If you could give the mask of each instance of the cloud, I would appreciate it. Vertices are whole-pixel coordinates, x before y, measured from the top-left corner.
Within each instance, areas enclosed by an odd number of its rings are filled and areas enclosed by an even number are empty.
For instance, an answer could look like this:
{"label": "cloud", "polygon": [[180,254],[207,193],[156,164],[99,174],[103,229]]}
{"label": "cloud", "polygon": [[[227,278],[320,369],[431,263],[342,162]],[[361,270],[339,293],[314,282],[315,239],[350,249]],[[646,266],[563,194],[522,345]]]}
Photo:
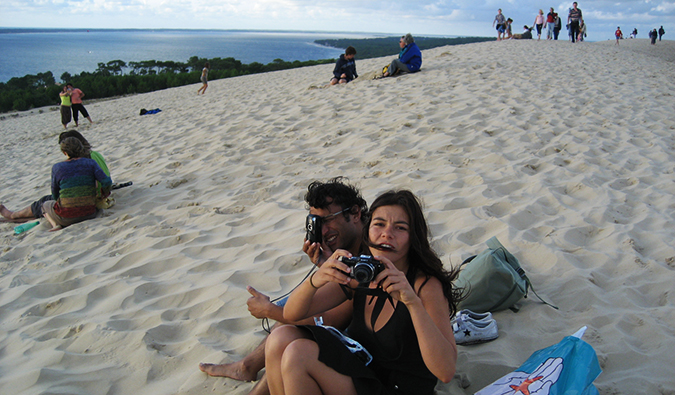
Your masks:
{"label": "cloud", "polygon": [[[350,31],[389,33],[413,32],[413,34],[468,35],[495,36],[492,22],[498,8],[502,8],[506,16],[514,19],[514,26],[530,25],[542,5],[540,0],[423,0],[419,1],[401,0],[352,0],[318,3],[314,0],[55,0],[5,0],[0,3],[0,26],[15,27],[150,28],[250,29]],[[618,24],[646,29],[655,23],[663,24],[675,17],[675,1],[651,0],[612,1],[608,0],[587,1],[578,0],[588,26],[590,39],[600,40],[613,37],[613,32]],[[565,21],[572,0],[553,4]]]}

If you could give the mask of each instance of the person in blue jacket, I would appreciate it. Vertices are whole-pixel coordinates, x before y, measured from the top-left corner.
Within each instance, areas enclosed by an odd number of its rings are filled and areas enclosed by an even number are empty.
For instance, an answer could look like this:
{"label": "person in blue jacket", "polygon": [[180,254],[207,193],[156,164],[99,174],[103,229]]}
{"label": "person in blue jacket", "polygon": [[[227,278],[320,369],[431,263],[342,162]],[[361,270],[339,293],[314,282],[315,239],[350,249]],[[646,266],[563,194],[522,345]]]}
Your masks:
{"label": "person in blue jacket", "polygon": [[413,36],[409,33],[402,37],[401,38],[399,44],[401,48],[398,59],[394,59],[388,67],[387,71],[382,75],[385,77],[392,76],[400,72],[416,72],[420,70],[422,63],[422,55],[419,47],[415,44]]}
{"label": "person in blue jacket", "polygon": [[337,61],[333,73],[333,77],[330,82],[331,85],[347,83],[354,79],[358,78],[354,59],[356,54],[355,47],[350,46],[345,49],[345,54],[340,55],[340,57]]}

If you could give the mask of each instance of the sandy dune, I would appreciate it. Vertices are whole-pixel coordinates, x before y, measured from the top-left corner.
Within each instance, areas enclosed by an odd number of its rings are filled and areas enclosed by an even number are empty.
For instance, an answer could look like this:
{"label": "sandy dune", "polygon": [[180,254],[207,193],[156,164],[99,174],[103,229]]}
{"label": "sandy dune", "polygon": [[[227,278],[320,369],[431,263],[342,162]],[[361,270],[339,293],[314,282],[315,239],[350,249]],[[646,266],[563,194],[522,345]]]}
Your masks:
{"label": "sandy dune", "polygon": [[[540,295],[561,307],[557,311],[527,298],[520,312],[497,312],[500,338],[479,346],[461,346],[457,379],[437,387],[440,394],[471,394],[520,365],[533,351],[557,342],[586,324],[589,328],[585,338],[596,350],[604,370],[595,383],[602,394],[674,394],[675,338],[675,116],[675,41],[623,40],[618,48],[611,42],[571,44],[567,42],[506,41],[425,50],[421,73],[382,80],[368,79],[390,59],[356,61],[361,78],[345,86],[325,88],[333,66],[327,65],[210,82],[206,96],[195,95],[200,84],[85,105],[96,123],[78,128],[106,158],[115,182],[134,181],[134,186],[115,191],[116,205],[98,218],[50,234],[42,226],[15,237],[12,224],[0,223],[0,394],[246,394],[253,384],[208,377],[197,369],[198,362],[236,361],[254,348],[264,335],[259,321],[247,313],[248,284],[274,297],[289,291],[311,267],[301,251],[305,210],[302,197],[309,181],[343,175],[361,187],[368,201],[389,188],[409,188],[423,198],[437,249],[449,267],[484,249],[486,240],[495,235],[520,260]],[[0,120],[0,202],[16,210],[49,192],[50,167],[63,158],[56,145],[61,128],[58,111],[46,110]],[[162,108],[160,114],[139,116],[139,109]]]}

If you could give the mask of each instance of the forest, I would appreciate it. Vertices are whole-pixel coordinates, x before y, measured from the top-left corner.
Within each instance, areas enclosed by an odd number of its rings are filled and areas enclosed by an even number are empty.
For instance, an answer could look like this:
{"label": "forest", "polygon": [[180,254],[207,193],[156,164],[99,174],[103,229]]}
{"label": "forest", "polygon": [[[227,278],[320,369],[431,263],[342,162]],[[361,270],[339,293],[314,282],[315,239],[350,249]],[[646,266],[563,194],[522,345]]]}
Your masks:
{"label": "forest", "polygon": [[[59,76],[59,82],[51,71],[11,79],[5,83],[0,83],[0,112],[23,111],[34,108],[60,104],[59,94],[64,83],[71,83],[85,92],[88,100],[106,98],[131,94],[144,93],[169,88],[198,83],[202,68],[207,61],[210,63],[209,80],[214,80],[239,76],[330,63],[334,63],[335,59],[304,61],[285,61],[279,58],[267,64],[256,63],[244,64],[232,57],[207,59],[193,56],[186,62],[148,60],[128,63],[122,60],[113,60],[106,63],[99,63],[95,71],[72,75],[66,72]],[[385,37],[387,38],[361,39],[317,40],[316,43],[338,48],[345,48],[350,45],[357,49],[357,60],[398,54],[398,37]],[[447,45],[454,45],[495,40],[487,37],[441,38],[419,37],[414,40],[422,50]]]}

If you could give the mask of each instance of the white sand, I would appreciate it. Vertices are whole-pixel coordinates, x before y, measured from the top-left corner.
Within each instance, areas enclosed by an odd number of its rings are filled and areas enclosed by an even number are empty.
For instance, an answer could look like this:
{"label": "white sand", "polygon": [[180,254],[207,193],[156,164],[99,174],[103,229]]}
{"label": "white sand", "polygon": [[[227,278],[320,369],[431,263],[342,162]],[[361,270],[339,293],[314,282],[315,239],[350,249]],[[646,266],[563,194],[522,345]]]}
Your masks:
{"label": "white sand", "polygon": [[[521,261],[540,295],[561,307],[557,311],[527,298],[520,312],[496,313],[501,335],[495,342],[460,348],[457,379],[438,387],[440,394],[470,394],[521,364],[533,351],[555,343],[584,325],[590,327],[585,338],[597,351],[604,372],[595,382],[602,394],[675,394],[675,246],[675,99],[674,40],[650,46],[648,40],[623,40],[617,49],[612,41],[572,45],[567,42],[508,41],[439,48],[425,52],[422,73],[377,81],[366,78],[391,58],[357,61],[362,77],[349,85],[320,89],[330,78],[332,64],[210,82],[206,96],[195,95],[200,84],[85,105],[96,123],[78,128],[106,158],[115,182],[133,181],[135,186],[115,191],[117,205],[98,218],[51,234],[41,227],[14,237],[12,224],[0,223],[0,394],[246,394],[253,384],[208,377],[197,369],[198,362],[238,361],[263,338],[260,321],[250,316],[245,305],[248,284],[276,297],[291,289],[311,266],[301,251],[305,210],[302,198],[308,182],[344,174],[361,187],[368,201],[389,188],[409,188],[423,198],[436,246],[448,266],[484,249],[486,239],[496,235]],[[49,192],[50,167],[63,158],[55,145],[62,128],[57,110],[1,120],[0,201],[15,210]],[[156,115],[138,116],[140,108],[164,110]]]}

